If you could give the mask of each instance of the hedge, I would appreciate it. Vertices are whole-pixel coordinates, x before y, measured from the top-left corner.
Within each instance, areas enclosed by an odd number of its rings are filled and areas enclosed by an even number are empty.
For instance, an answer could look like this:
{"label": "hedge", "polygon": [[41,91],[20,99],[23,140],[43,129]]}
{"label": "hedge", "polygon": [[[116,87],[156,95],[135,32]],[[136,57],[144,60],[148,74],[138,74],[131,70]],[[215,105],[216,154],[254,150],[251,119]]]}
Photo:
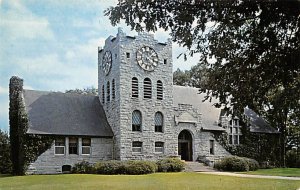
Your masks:
{"label": "hedge", "polygon": [[72,173],[84,173],[88,174],[92,173],[101,174],[111,175],[122,174],[136,175],[153,173],[157,171],[162,172],[181,172],[184,168],[184,163],[180,160],[176,158],[166,158],[160,160],[156,162],[152,161],[137,160],[119,161],[115,160],[105,161],[100,161],[95,164],[90,164],[89,162],[83,161],[74,165],[72,168]]}
{"label": "hedge", "polygon": [[90,174],[95,173],[95,169],[94,165],[86,161],[81,161],[83,162],[76,163],[72,168],[72,173],[83,174]]}
{"label": "hedge", "polygon": [[158,169],[159,172],[179,172],[183,170],[185,165],[180,159],[176,158],[167,158],[157,161]]}
{"label": "hedge", "polygon": [[111,175],[118,174],[129,174],[133,175],[146,174],[153,173],[157,170],[157,166],[155,162],[149,161],[134,160],[130,161],[117,161],[113,160],[111,161],[105,161],[97,162],[95,165],[95,169],[96,173],[101,174],[107,174]]}
{"label": "hedge", "polygon": [[246,157],[229,156],[231,157],[226,157],[215,163],[214,168],[224,171],[250,171],[257,170],[259,167],[259,165],[257,161],[253,159],[245,158]]}

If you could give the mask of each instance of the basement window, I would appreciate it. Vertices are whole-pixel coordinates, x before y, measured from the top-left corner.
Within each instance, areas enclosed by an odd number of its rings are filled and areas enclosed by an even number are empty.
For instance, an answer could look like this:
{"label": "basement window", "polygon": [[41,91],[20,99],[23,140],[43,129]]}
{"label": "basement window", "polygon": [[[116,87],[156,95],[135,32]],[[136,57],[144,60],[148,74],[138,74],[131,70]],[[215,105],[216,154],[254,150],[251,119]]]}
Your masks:
{"label": "basement window", "polygon": [[134,152],[141,153],[142,151],[142,145],[143,143],[139,141],[135,141],[133,142],[132,143],[132,152]]}
{"label": "basement window", "polygon": [[158,153],[163,153],[164,151],[164,142],[155,142],[155,152]]}

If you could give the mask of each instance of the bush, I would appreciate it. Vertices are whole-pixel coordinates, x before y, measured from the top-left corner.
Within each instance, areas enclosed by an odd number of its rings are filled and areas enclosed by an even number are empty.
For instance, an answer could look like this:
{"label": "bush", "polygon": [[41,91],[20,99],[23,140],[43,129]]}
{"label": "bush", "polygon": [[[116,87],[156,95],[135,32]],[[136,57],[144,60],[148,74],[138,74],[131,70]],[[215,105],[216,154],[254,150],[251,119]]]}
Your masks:
{"label": "bush", "polygon": [[244,157],[244,158],[247,163],[249,167],[249,171],[254,171],[258,169],[259,169],[259,163],[254,159]]}
{"label": "bush", "polygon": [[228,171],[249,171],[249,166],[246,160],[243,158],[235,156],[230,156],[232,157],[226,157],[215,163],[214,167],[219,170]]}
{"label": "bush", "polygon": [[86,161],[82,161],[82,162],[75,164],[72,168],[72,173],[87,174],[95,173],[95,169],[93,165]]}
{"label": "bush", "polygon": [[113,160],[109,161],[101,161],[96,163],[95,166],[96,173],[101,174],[107,174],[111,175],[118,174],[126,174],[125,162]]}
{"label": "bush", "polygon": [[286,166],[289,167],[296,168],[300,168],[300,155],[297,155],[297,151],[294,149],[295,150],[291,150],[287,151],[286,156]]}
{"label": "bush", "polygon": [[180,159],[176,158],[164,158],[166,159],[162,159],[158,161],[157,160],[158,171],[161,172],[179,172],[183,170],[185,165],[184,164]]}
{"label": "bush", "polygon": [[117,161],[113,160],[111,161],[102,161],[95,164],[95,167],[96,173],[101,174],[107,174],[111,175],[118,174],[129,174],[133,175],[146,174],[153,173],[157,170],[157,166],[155,162],[147,161],[137,161],[139,160],[133,161]]}
{"label": "bush", "polygon": [[10,144],[8,134],[0,129],[0,174],[10,174],[12,171],[12,163],[10,157]]}
{"label": "bush", "polygon": [[126,170],[126,174],[130,174],[135,175],[144,174],[155,173],[153,172],[157,171],[157,166],[155,162],[147,161],[127,161],[125,165]]}

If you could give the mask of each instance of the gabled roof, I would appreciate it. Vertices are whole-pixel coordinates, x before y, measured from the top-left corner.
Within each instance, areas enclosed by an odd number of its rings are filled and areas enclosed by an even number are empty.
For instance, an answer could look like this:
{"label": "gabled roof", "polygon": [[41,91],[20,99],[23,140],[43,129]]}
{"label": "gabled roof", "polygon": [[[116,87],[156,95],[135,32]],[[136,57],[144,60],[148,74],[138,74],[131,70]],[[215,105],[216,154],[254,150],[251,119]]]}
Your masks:
{"label": "gabled roof", "polygon": [[244,111],[245,117],[246,115],[250,122],[250,132],[259,133],[279,133],[276,129],[272,127],[261,117],[257,114],[251,109],[247,108],[245,108]]}
{"label": "gabled roof", "polygon": [[199,113],[203,114],[202,115],[202,128],[205,130],[220,131],[225,130],[217,125],[221,110],[221,109],[214,107],[214,105],[213,104],[219,102],[215,99],[212,99],[212,101],[207,100],[203,102],[204,98],[207,95],[203,93],[199,94],[199,90],[198,88],[188,87],[173,85],[173,102],[174,106],[178,106],[178,104],[189,104],[198,109]]}
{"label": "gabled roof", "polygon": [[50,92],[46,92],[30,90],[23,90],[24,102],[29,121],[29,128],[27,133],[34,134],[61,135],[87,136],[108,137],[112,137],[113,133],[107,121],[106,116],[97,96],[74,94],[70,93]]}

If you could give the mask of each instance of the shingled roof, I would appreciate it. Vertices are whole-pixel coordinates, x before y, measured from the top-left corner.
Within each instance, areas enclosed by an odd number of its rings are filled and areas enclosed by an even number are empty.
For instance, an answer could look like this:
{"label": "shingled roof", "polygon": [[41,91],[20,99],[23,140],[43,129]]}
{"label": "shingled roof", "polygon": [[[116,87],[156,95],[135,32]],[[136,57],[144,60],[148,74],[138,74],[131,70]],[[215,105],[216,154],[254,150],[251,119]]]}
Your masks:
{"label": "shingled roof", "polygon": [[212,101],[203,101],[206,94],[203,93],[199,94],[199,89],[197,88],[180,86],[174,85],[173,88],[173,93],[174,103],[173,101],[174,106],[178,106],[178,104],[189,104],[198,109],[198,110],[202,115],[202,129],[204,130],[217,131],[224,131],[224,129],[218,126],[218,120],[220,115],[221,109],[214,107],[213,103],[217,103],[217,99],[212,99]]}
{"label": "shingled roof", "polygon": [[29,90],[23,90],[24,101],[29,120],[29,128],[27,133],[34,134],[61,135],[86,136],[108,137],[112,137],[113,133],[107,121],[106,116],[97,96],[55,92],[48,92]]}
{"label": "shingled roof", "polygon": [[246,115],[250,122],[250,132],[259,133],[279,133],[276,129],[272,127],[261,117],[257,114],[251,109],[247,108],[244,109],[244,114]]}

